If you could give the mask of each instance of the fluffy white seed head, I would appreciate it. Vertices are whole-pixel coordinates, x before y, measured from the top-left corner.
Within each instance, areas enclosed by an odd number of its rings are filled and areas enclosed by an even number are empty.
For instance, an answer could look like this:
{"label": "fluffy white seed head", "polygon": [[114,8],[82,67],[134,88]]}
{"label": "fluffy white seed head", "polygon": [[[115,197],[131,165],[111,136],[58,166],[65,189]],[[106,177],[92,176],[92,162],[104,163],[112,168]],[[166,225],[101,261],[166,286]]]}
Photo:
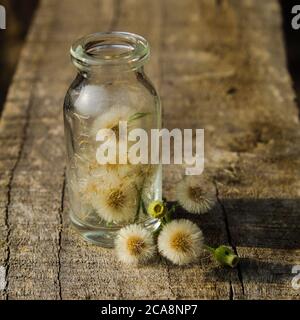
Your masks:
{"label": "fluffy white seed head", "polygon": [[123,262],[129,264],[136,264],[145,262],[154,256],[155,252],[155,246],[153,238],[151,232],[141,226],[136,224],[132,224],[121,229],[118,234],[115,240],[115,248],[118,259]]}
{"label": "fluffy white seed head", "polygon": [[198,226],[194,223],[188,220],[184,219],[180,219],[178,220],[174,220],[164,226],[163,230],[160,233],[158,239],[158,247],[159,251],[163,256],[171,261],[175,264],[182,265],[190,263],[196,261],[199,257],[202,251],[203,245],[203,236],[202,232]]}
{"label": "fluffy white seed head", "polygon": [[126,183],[122,183],[117,184],[113,184],[105,188],[101,188],[100,193],[97,194],[97,198],[93,205],[97,209],[98,213],[105,221],[112,222],[127,222],[133,220],[136,213],[137,207],[138,196],[136,188],[133,184]]}
{"label": "fluffy white seed head", "polygon": [[186,177],[178,183],[176,190],[177,199],[180,204],[183,208],[189,212],[199,214],[206,213],[214,204],[216,200],[215,189],[212,183],[209,181],[200,177],[190,176],[191,177]]}
{"label": "fluffy white seed head", "polygon": [[96,177],[89,177],[80,184],[80,193],[84,202],[90,203],[92,207],[96,210],[100,218],[108,222],[114,222],[119,223],[133,221],[136,213],[138,203],[138,192],[136,187],[132,180],[133,179],[125,179],[111,173],[103,179]]}
{"label": "fluffy white seed head", "polygon": [[90,134],[91,134],[92,139],[95,139],[97,134],[100,129],[111,129],[115,134],[117,140],[118,140],[119,132],[119,122],[122,121],[128,121],[131,115],[133,115],[137,111],[127,106],[114,105],[116,106],[111,107],[109,110],[102,114],[96,119],[95,120],[92,126]]}

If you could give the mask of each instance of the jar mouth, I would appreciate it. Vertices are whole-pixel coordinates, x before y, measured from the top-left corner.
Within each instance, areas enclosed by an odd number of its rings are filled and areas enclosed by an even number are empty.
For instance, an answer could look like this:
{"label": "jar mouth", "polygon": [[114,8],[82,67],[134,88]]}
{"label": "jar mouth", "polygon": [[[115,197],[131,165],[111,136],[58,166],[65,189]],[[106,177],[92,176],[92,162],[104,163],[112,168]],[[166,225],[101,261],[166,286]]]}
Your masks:
{"label": "jar mouth", "polygon": [[77,40],[71,47],[70,51],[73,63],[80,69],[88,69],[92,67],[117,66],[123,66],[132,69],[136,69],[142,66],[146,61],[149,56],[150,52],[149,46],[147,40],[140,36],[139,35],[127,32],[100,32],[98,33],[94,33],[83,37]]}

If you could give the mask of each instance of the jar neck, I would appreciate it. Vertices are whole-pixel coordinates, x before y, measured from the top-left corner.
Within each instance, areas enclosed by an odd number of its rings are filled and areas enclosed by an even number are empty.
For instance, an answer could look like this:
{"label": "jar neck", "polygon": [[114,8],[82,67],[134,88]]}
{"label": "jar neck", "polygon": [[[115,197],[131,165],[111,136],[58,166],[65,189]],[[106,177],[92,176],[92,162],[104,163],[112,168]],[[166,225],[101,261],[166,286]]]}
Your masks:
{"label": "jar neck", "polygon": [[105,33],[97,33],[86,36],[76,41],[71,48],[71,54],[72,62],[83,76],[90,79],[102,81],[106,79],[123,80],[132,78],[137,73],[143,73],[143,67],[149,56],[150,52],[148,42],[142,37],[135,34],[123,32],[109,32]]}

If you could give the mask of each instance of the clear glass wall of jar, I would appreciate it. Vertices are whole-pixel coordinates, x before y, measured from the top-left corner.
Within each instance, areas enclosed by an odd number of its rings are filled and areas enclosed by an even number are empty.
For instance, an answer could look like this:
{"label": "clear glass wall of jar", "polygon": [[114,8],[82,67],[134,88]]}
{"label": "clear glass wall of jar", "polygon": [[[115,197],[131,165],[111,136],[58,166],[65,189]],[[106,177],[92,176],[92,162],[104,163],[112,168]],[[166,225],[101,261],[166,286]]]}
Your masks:
{"label": "clear glass wall of jar", "polygon": [[148,216],[146,208],[151,201],[161,199],[161,166],[157,164],[151,165],[149,152],[149,164],[131,164],[129,160],[127,164],[100,164],[96,156],[100,143],[96,138],[100,129],[112,129],[118,139],[118,134],[120,121],[127,121],[128,132],[134,128],[142,128],[150,135],[150,129],[159,129],[161,125],[161,109],[159,97],[154,87],[144,73],[144,65],[149,56],[149,47],[147,41],[138,35],[122,32],[92,34],[78,40],[71,46],[71,58],[78,71],[76,78],[72,83],[66,95],[64,105],[64,118],[67,153],[67,179],[70,207],[70,217],[73,224],[84,238],[94,243],[107,247],[112,247],[116,233],[121,227],[134,222],[140,223],[153,230],[159,227],[159,221]]}

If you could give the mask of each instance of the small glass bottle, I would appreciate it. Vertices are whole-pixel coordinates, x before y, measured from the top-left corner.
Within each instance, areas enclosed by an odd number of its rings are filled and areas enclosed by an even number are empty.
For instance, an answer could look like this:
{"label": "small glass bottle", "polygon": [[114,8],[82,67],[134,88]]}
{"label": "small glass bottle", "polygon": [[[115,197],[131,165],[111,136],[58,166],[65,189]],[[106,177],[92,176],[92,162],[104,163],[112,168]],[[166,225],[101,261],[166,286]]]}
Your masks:
{"label": "small glass bottle", "polygon": [[[73,224],[79,232],[85,239],[105,247],[112,247],[116,233],[120,228],[132,223],[139,223],[152,230],[156,230],[159,226],[159,221],[151,218],[147,215],[147,207],[152,200],[161,200],[162,193],[161,178],[161,166],[157,164],[150,164],[150,155],[148,163],[132,164],[128,159],[127,163],[120,163],[117,157],[117,163],[110,163],[102,164],[97,153],[102,142],[98,141],[100,129],[111,129],[115,134],[117,146],[120,123],[126,121],[128,132],[136,128],[140,128],[147,132],[150,141],[150,130],[161,128],[161,109],[159,97],[154,87],[144,73],[144,65],[149,56],[149,45],[145,39],[135,34],[122,32],[94,33],[84,37],[75,42],[71,48],[71,60],[78,70],[78,74],[68,90],[64,101],[64,118],[67,153],[67,179],[70,207],[70,217]],[[126,156],[134,142],[130,141],[127,147]],[[150,154],[150,142],[147,150]]]}

